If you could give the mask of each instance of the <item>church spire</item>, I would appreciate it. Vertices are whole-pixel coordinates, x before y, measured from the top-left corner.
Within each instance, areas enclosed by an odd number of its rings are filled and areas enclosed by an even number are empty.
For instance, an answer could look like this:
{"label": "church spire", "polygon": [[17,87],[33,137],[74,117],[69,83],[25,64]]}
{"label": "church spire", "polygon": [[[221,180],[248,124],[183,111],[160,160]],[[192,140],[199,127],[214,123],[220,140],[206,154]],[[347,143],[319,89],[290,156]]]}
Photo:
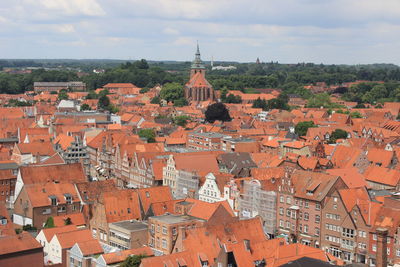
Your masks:
{"label": "church spire", "polygon": [[203,69],[205,68],[201,59],[200,54],[199,45],[197,41],[197,49],[195,54],[195,58],[193,62],[192,63],[192,67],[190,68],[195,69]]}

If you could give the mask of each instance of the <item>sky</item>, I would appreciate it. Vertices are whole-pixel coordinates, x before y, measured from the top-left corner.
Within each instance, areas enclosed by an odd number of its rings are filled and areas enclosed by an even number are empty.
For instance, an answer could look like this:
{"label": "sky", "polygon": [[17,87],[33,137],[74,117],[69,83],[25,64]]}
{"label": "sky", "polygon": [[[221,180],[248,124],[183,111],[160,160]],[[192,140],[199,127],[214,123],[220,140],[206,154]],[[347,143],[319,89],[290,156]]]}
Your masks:
{"label": "sky", "polygon": [[189,61],[193,59],[197,40],[204,60],[227,61],[254,62],[258,56],[262,62],[277,61],[283,63],[308,62],[330,64],[351,64],[392,63],[400,65],[400,0],[0,0],[0,58],[33,58],[118,59],[132,60],[136,59]]}

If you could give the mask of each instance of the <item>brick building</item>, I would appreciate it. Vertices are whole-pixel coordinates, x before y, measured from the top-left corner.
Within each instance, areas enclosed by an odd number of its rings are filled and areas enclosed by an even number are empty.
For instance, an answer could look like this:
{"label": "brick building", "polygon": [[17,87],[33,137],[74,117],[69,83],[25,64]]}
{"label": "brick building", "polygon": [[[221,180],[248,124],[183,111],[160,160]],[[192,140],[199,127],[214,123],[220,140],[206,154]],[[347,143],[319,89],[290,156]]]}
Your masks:
{"label": "brick building", "polygon": [[213,101],[215,100],[215,93],[213,88],[211,84],[206,80],[205,75],[206,69],[200,57],[199,47],[197,44],[197,50],[195,55],[195,59],[192,64],[190,74],[190,80],[186,84],[184,90],[184,96],[188,102],[193,101],[197,102],[200,101],[204,101],[208,100]]}
{"label": "brick building", "polygon": [[79,91],[85,91],[86,89],[86,84],[82,82],[76,81],[72,81],[70,82],[34,82],[34,91],[37,93],[44,92],[48,92],[64,90]]}

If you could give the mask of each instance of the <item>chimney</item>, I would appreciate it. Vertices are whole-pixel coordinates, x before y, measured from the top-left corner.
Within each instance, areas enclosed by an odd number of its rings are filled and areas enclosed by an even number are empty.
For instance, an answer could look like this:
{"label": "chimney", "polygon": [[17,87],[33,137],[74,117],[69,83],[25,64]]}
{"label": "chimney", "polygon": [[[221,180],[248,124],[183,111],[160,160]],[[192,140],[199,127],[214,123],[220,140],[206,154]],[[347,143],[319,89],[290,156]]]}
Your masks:
{"label": "chimney", "polygon": [[376,263],[376,267],[386,267],[387,265],[387,239],[388,231],[386,228],[382,228],[380,227],[376,229],[377,237],[377,246]]}

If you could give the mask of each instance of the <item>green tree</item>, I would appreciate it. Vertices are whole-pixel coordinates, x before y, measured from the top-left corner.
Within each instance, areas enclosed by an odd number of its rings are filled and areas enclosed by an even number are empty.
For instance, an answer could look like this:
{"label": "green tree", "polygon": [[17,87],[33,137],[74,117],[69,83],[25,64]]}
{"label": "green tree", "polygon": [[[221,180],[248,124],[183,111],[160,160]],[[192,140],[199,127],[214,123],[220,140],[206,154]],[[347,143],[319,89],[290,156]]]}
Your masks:
{"label": "green tree", "polygon": [[180,98],[174,101],[174,106],[180,107],[185,106],[189,105],[188,104],[187,100],[186,99],[182,97],[183,98]]}
{"label": "green tree", "polygon": [[325,93],[321,93],[315,95],[308,100],[307,107],[314,108],[318,108],[323,107],[328,108],[338,106],[331,102],[329,94]]}
{"label": "green tree", "polygon": [[242,98],[238,95],[236,96],[232,94],[230,94],[221,102],[228,103],[242,103]]}
{"label": "green tree", "polygon": [[252,107],[255,108],[260,108],[264,110],[268,110],[268,106],[266,100],[264,99],[258,98],[253,102]]}
{"label": "green tree", "polygon": [[362,118],[362,116],[360,112],[356,111],[352,112],[350,114],[351,119],[352,118]]}
{"label": "green tree", "polygon": [[188,122],[190,119],[190,117],[185,115],[180,115],[182,116],[177,116],[174,118],[174,122],[175,124],[180,126],[185,127]]}
{"label": "green tree", "polygon": [[68,217],[64,220],[64,224],[67,225],[71,225],[72,223],[71,219],[72,218]]}
{"label": "green tree", "polygon": [[300,136],[304,136],[306,135],[309,128],[313,128],[318,126],[316,125],[315,125],[313,121],[302,121],[304,122],[299,122],[295,127],[295,133],[299,135]]}
{"label": "green tree", "polygon": [[83,105],[82,103],[80,110],[83,111],[87,110],[91,110],[90,106],[88,104],[84,103]]}
{"label": "green tree", "polygon": [[166,83],[162,88],[160,92],[160,96],[163,100],[164,99],[169,102],[173,102],[184,97],[184,93],[182,85],[178,83]]}
{"label": "green tree", "polygon": [[58,99],[59,101],[63,100],[67,100],[68,99],[68,95],[67,91],[63,89],[64,90],[60,90],[60,92],[58,94]]}
{"label": "green tree", "polygon": [[208,122],[212,123],[216,121],[216,120],[223,121],[231,121],[231,117],[230,116],[229,111],[224,104],[219,102],[220,103],[215,103],[208,106],[206,111],[205,114],[205,120]]}
{"label": "green tree", "polygon": [[54,221],[53,217],[49,217],[46,221],[44,227],[45,228],[51,228],[55,227]]}
{"label": "green tree", "polygon": [[346,139],[348,134],[345,130],[339,129],[335,129],[331,134],[329,139],[329,143],[337,143],[335,142],[339,139]]}
{"label": "green tree", "polygon": [[125,261],[120,264],[120,267],[139,267],[143,258],[145,258],[149,257],[149,256],[141,254],[142,255],[134,255],[128,256],[125,260]]}
{"label": "green tree", "polygon": [[151,89],[149,87],[145,87],[141,89],[140,89],[139,93],[142,94],[146,93]]}
{"label": "green tree", "polygon": [[140,130],[139,130],[138,134],[140,138],[144,138],[146,139],[148,143],[154,143],[156,135],[154,130],[152,129],[142,129]]}
{"label": "green tree", "polygon": [[97,99],[98,97],[98,96],[94,90],[90,90],[92,91],[89,91],[88,96],[87,94],[86,99]]}
{"label": "green tree", "polygon": [[110,105],[110,100],[107,95],[103,95],[99,98],[98,103],[98,107],[99,109],[108,110]]}
{"label": "green tree", "polygon": [[160,104],[161,100],[159,96],[156,96],[152,98],[150,102],[152,104]]}

